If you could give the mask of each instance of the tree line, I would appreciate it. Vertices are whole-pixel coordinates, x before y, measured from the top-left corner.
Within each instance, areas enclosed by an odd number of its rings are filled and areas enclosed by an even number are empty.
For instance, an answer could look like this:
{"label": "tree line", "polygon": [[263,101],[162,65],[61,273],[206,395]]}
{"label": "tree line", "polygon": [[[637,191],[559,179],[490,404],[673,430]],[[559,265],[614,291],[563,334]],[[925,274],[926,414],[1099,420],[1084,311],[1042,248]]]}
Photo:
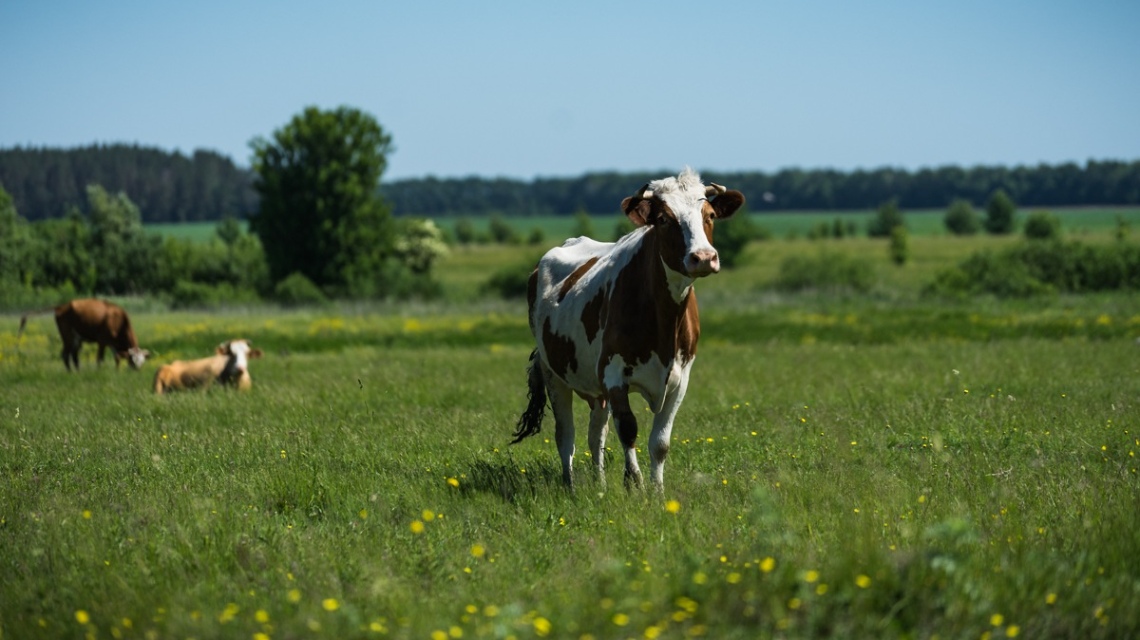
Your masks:
{"label": "tree line", "polygon": [[[1140,161],[1090,160],[1082,165],[1074,163],[1014,167],[992,166],[926,168],[915,171],[887,167],[853,171],[789,168],[774,172],[704,172],[703,177],[748,193],[750,210],[868,210],[894,199],[900,207],[911,209],[945,208],[958,198],[979,206],[999,189],[1023,206],[1140,205]],[[27,148],[0,149],[0,181],[22,216],[31,221],[64,217],[71,207],[86,207],[86,187],[95,183],[114,193],[125,192],[139,208],[143,222],[217,221],[229,216],[244,220],[259,211],[260,195],[254,187],[256,173],[213,151],[197,150],[190,155],[134,145],[93,145],[69,149]],[[429,177],[382,182],[378,190],[396,216],[573,215],[577,213],[606,214],[614,212],[621,200],[643,183],[676,172],[675,168],[648,172],[591,172],[576,177],[523,179],[473,177],[449,178]]]}
{"label": "tree line", "polygon": [[190,155],[134,145],[112,144],[65,149],[20,147],[0,150],[0,182],[23,217],[31,221],[64,218],[72,207],[87,207],[87,186],[99,185],[112,193],[126,193],[141,212],[144,223],[217,221],[227,217],[245,218],[257,210],[258,198],[252,187],[253,176],[250,170],[237,167],[229,157],[207,150],[196,150]]}

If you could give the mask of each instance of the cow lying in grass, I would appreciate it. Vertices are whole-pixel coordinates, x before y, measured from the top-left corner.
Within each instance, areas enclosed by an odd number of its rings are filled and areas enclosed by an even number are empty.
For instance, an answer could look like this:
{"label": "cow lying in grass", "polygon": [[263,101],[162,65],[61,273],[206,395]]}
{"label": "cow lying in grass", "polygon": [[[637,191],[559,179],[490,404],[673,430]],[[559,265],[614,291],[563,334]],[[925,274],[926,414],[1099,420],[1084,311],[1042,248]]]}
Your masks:
{"label": "cow lying in grass", "polygon": [[164,365],[157,371],[154,382],[154,390],[157,395],[170,391],[210,386],[216,382],[226,386],[231,386],[241,390],[251,389],[252,382],[248,369],[248,359],[261,357],[262,351],[252,348],[246,339],[238,339],[222,343],[217,347],[215,356],[189,361],[177,361]]}

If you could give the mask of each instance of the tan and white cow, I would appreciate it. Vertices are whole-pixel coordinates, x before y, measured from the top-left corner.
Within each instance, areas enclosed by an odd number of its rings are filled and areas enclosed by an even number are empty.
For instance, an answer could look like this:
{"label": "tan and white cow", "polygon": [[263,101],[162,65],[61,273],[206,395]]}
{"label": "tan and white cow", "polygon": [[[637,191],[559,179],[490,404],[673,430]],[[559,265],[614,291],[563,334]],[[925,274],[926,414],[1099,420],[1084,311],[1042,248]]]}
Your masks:
{"label": "tan and white cow", "polygon": [[154,393],[161,394],[172,391],[212,386],[215,382],[227,386],[231,386],[243,391],[251,388],[252,382],[248,369],[248,359],[262,357],[261,350],[252,348],[246,339],[238,339],[220,343],[214,356],[188,361],[174,361],[159,368],[154,379]]}
{"label": "tan and white cow", "polygon": [[622,210],[638,228],[612,244],[584,238],[571,239],[546,253],[529,279],[528,299],[530,327],[536,341],[528,374],[529,402],[518,423],[514,443],[539,432],[545,411],[547,393],[555,419],[555,438],[562,464],[564,483],[573,486],[572,464],[575,451],[572,400],[575,393],[586,400],[591,408],[588,442],[599,478],[604,482],[604,445],[611,411],[625,455],[625,484],[641,486],[642,478],[634,446],[639,427],[628,398],[632,391],[642,395],[654,415],[649,441],[651,483],[663,487],[663,464],[668,452],[673,421],[687,390],[700,332],[694,280],[719,272],[719,257],[712,244],[713,220],[729,218],[745,203],[744,195],[715,184],[703,185],[698,174],[687,168],[678,176],[652,181],[621,203]]}

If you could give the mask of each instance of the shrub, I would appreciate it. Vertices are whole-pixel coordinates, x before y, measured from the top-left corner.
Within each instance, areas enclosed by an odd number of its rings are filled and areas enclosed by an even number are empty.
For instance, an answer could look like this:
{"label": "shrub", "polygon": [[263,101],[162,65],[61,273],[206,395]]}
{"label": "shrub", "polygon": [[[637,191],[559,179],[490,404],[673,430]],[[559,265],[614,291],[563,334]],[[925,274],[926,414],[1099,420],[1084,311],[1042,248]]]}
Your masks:
{"label": "shrub", "polygon": [[762,239],[766,236],[763,229],[754,224],[746,212],[741,212],[731,218],[716,223],[714,233],[714,245],[718,253],[721,265],[726,268],[731,268],[739,264],[740,257],[749,242]]}
{"label": "shrub", "polygon": [[534,270],[537,259],[502,268],[495,272],[481,287],[482,292],[494,294],[506,299],[526,298],[527,294],[529,277]]}
{"label": "shrub", "polygon": [[228,283],[222,283],[214,285],[184,280],[179,280],[170,291],[170,306],[174,309],[196,308],[201,309],[215,309],[229,306],[245,304],[256,304],[261,300],[255,291],[247,289],[240,289]]}
{"label": "shrub", "polygon": [[489,219],[489,230],[492,241],[499,244],[507,244],[512,245],[519,244],[520,240],[516,231],[499,213],[492,213]]}
{"label": "shrub", "polygon": [[901,266],[905,264],[909,257],[908,234],[905,227],[901,226],[896,226],[891,231],[889,245],[888,247],[890,260],[897,265]]}
{"label": "shrub", "polygon": [[904,219],[895,199],[892,199],[879,206],[874,219],[872,219],[868,226],[868,235],[871,237],[889,237],[892,231],[895,227],[904,225]]}
{"label": "shrub", "polygon": [[322,305],[328,303],[328,299],[325,295],[314,283],[301,273],[295,272],[279,282],[274,289],[274,297],[282,306],[295,307],[311,305]]}
{"label": "shrub", "polygon": [[986,251],[974,254],[957,266],[939,273],[933,282],[924,289],[926,293],[961,296],[985,293],[1003,297],[1023,297],[1054,292],[1082,293],[1095,291],[1140,289],[1140,246],[1127,243],[1103,245],[1087,245],[1077,242],[1066,243],[1055,240],[1022,242],[999,253]]}
{"label": "shrub", "polygon": [[1026,220],[1024,232],[1026,238],[1039,240],[1044,239],[1056,239],[1060,237],[1061,233],[1061,222],[1056,216],[1047,211],[1037,211],[1030,214]]}
{"label": "shrub", "polygon": [[821,252],[816,256],[791,256],[782,262],[774,284],[776,288],[785,291],[799,291],[811,289],[848,289],[860,292],[868,292],[874,284],[874,271],[870,262],[843,254],[832,254],[828,252]]}
{"label": "shrub", "polygon": [[977,234],[981,229],[981,219],[971,203],[964,199],[956,199],[950,205],[944,217],[944,225],[950,233],[960,236]]}
{"label": "shrub", "polygon": [[1002,235],[1011,233],[1015,226],[1016,205],[1003,190],[999,189],[990,196],[986,206],[986,216],[984,222],[984,227],[989,234]]}

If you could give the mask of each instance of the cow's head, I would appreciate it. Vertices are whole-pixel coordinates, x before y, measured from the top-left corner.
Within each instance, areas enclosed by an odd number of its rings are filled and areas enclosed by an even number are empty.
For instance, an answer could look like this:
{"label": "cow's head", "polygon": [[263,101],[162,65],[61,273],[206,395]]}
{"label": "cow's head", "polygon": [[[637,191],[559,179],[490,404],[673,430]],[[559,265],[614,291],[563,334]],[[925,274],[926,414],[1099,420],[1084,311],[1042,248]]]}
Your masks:
{"label": "cow's head", "polygon": [[118,353],[119,357],[127,359],[128,363],[131,368],[136,370],[140,369],[150,355],[149,350],[133,347],[125,351]]}
{"label": "cow's head", "polygon": [[715,184],[704,185],[696,172],[687,167],[679,176],[652,181],[640,189],[636,195],[622,200],[622,210],[636,226],[652,225],[655,232],[663,234],[662,258],[669,269],[693,278],[706,276],[718,272],[720,267],[718,254],[712,244],[713,220],[730,218],[745,202],[743,194]]}
{"label": "cow's head", "polygon": [[259,358],[263,355],[261,350],[252,348],[248,340],[242,339],[235,339],[220,344],[216,350],[216,354],[228,357],[229,361],[226,368],[233,371],[240,372],[244,372],[248,370],[248,359],[253,358]]}

